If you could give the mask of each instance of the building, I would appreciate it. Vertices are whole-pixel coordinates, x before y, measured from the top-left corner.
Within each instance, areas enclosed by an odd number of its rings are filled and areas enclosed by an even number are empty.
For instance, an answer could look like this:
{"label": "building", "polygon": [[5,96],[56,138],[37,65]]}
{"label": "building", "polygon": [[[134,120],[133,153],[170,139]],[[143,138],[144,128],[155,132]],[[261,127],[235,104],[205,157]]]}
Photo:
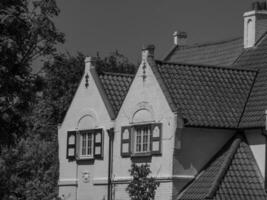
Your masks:
{"label": "building", "polygon": [[267,92],[267,7],[266,2],[254,2],[252,11],[244,13],[244,36],[227,41],[191,46],[186,46],[186,33],[180,32],[174,34],[174,46],[161,61],[154,59],[154,45],[148,45],[142,49],[142,61],[135,75],[111,73],[96,74],[94,58],[88,57],[85,61],[85,71],[79,86],[63,122],[58,128],[60,172],[59,183],[59,193],[62,198],[72,200],[85,200],[92,199],[96,200],[111,199],[122,200],[129,199],[125,189],[131,178],[128,171],[132,162],[141,163],[149,163],[154,177],[161,183],[156,193],[156,199],[180,199],[184,200],[195,199],[267,199],[266,188],[266,141],[267,136],[266,127]]}

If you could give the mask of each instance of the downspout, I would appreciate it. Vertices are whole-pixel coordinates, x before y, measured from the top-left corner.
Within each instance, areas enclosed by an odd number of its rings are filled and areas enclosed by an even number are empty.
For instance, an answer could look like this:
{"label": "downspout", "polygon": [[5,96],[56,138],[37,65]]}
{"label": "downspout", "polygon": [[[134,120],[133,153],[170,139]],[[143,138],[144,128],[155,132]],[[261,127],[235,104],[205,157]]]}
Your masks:
{"label": "downspout", "polygon": [[112,183],[111,178],[112,174],[113,158],[113,148],[114,132],[114,128],[110,128],[112,129],[106,130],[108,131],[109,139],[109,149],[108,166],[108,200],[112,200]]}
{"label": "downspout", "polygon": [[267,191],[267,110],[265,110],[265,129],[263,129],[262,133],[265,138],[265,174],[264,181],[265,191]]}

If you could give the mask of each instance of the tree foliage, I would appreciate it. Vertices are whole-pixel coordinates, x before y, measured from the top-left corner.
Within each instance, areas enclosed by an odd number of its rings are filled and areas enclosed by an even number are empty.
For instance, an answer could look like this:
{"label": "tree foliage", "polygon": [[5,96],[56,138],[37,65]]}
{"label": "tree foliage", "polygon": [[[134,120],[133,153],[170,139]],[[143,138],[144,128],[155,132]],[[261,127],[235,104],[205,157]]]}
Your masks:
{"label": "tree foliage", "polygon": [[133,178],[133,179],[127,187],[126,190],[129,194],[131,200],[152,200],[154,199],[156,190],[159,185],[159,182],[156,182],[155,178],[147,176],[151,173],[151,171],[148,164],[143,164],[139,166],[133,163],[130,170],[129,169],[130,174]]}
{"label": "tree foliage", "polygon": [[[61,123],[77,88],[84,69],[84,57],[81,53],[76,56],[72,56],[68,54],[58,54],[56,50],[56,43],[64,43],[64,35],[57,30],[53,22],[53,18],[59,14],[59,10],[56,4],[56,0],[0,0],[0,7],[0,99],[0,197],[4,200],[49,200],[57,197],[58,166],[57,125]],[[130,72],[133,66],[129,64],[127,58],[117,52],[108,58],[98,58],[99,70],[121,72]],[[38,75],[32,74],[31,70],[34,60],[39,58],[46,60],[42,69],[42,73]],[[43,61],[39,63],[43,66]]]}
{"label": "tree foliage", "polygon": [[59,10],[56,4],[55,0],[1,0],[0,4],[0,78],[1,82],[0,87],[0,133],[1,131],[0,137],[1,145],[10,145],[14,143],[17,138],[23,135],[26,127],[23,116],[29,109],[29,107],[35,96],[35,91],[39,89],[40,84],[40,79],[31,73],[31,64],[37,58],[51,55],[56,51],[55,44],[64,42],[64,37],[62,33],[58,32],[52,20],[52,18],[59,14]]}
{"label": "tree foliage", "polygon": [[102,58],[98,56],[97,59],[97,69],[98,73],[107,72],[112,72],[125,73],[134,74],[136,71],[136,67],[134,64],[130,63],[127,57],[117,51],[110,53],[110,55],[104,58]]}
{"label": "tree foliage", "polygon": [[15,148],[10,148],[4,147],[2,150],[2,155],[0,158],[0,195],[2,200],[50,200],[57,196],[57,183],[56,181],[58,176],[57,169],[57,154],[54,153],[57,151],[57,145],[55,145],[53,141],[45,141],[40,139],[38,135],[34,136],[34,137],[25,139],[21,139],[18,143]]}

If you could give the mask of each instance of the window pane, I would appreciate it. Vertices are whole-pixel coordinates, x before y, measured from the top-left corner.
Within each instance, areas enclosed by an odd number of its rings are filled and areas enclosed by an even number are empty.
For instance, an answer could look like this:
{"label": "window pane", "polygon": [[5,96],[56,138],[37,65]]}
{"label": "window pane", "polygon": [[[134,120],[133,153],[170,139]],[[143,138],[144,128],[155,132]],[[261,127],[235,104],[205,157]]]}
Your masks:
{"label": "window pane", "polygon": [[88,134],[88,142],[87,151],[87,155],[92,155],[92,134]]}
{"label": "window pane", "polygon": [[82,134],[82,149],[81,153],[82,155],[86,155],[86,134]]}
{"label": "window pane", "polygon": [[140,127],[136,127],[135,130],[135,152],[140,153],[145,152],[149,152],[150,150],[150,140],[151,134],[150,127],[148,126],[144,126]]}
{"label": "window pane", "polygon": [[141,138],[142,140],[141,133],[141,129],[138,129],[135,131],[136,135],[136,152],[141,152]]}

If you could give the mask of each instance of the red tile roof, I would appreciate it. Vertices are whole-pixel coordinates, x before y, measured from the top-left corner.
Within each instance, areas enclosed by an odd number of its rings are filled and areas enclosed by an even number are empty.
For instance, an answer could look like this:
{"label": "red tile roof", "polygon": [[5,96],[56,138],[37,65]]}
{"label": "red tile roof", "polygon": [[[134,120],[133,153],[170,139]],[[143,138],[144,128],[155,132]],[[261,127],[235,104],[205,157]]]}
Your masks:
{"label": "red tile roof", "polygon": [[231,68],[216,67],[210,66],[183,64],[156,61],[156,67],[172,99],[178,111],[182,116],[188,126],[201,126],[210,127],[237,128],[239,122],[249,95],[252,86],[256,75],[256,71],[246,70],[242,70]]}
{"label": "red tile roof", "polygon": [[115,113],[117,115],[126,95],[134,77],[135,76],[131,74],[117,73],[112,73],[104,72],[99,75],[99,78],[102,84],[107,97],[110,102]]}
{"label": "red tile roof", "polygon": [[229,66],[233,64],[238,57],[239,57],[243,50],[243,38],[236,38],[230,40],[213,43],[202,44],[190,46],[185,46],[187,47],[180,48],[176,45],[167,55],[164,59],[165,61],[174,62],[194,64],[212,65],[221,66]]}
{"label": "red tile roof", "polygon": [[245,111],[240,124],[240,128],[253,127],[265,127],[265,111],[267,108],[267,34],[265,34],[255,47],[244,50],[243,54],[240,57],[236,62],[234,66],[238,68],[246,68],[255,69],[259,71],[253,88],[246,106]]}
{"label": "red tile roof", "polygon": [[231,200],[253,200],[258,199],[262,200],[267,198],[266,191],[265,193],[263,178],[260,174],[259,169],[248,144],[247,144],[242,136],[237,135],[217,154],[214,158],[185,189],[178,197],[179,200],[200,200],[207,199],[220,200],[224,199]]}

